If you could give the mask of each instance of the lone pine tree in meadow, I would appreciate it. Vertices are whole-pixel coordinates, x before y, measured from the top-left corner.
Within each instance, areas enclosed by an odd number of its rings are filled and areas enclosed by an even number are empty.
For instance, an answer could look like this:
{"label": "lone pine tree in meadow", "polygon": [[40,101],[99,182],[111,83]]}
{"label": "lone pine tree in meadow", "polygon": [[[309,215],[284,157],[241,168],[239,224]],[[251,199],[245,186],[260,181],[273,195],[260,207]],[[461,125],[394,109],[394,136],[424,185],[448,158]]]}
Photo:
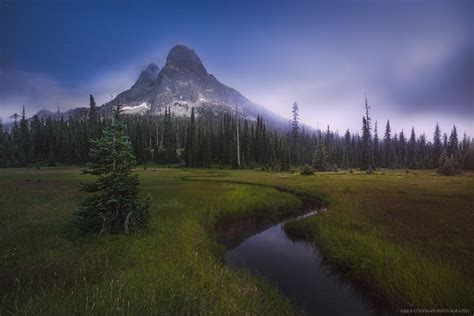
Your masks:
{"label": "lone pine tree in meadow", "polygon": [[80,190],[94,194],[85,199],[80,208],[75,214],[75,225],[82,234],[90,233],[99,235],[107,232],[115,234],[120,233],[128,234],[131,230],[135,230],[146,223],[149,214],[150,198],[143,200],[138,197],[138,188],[139,182],[137,174],[133,174],[132,169],[135,158],[132,152],[132,147],[128,138],[125,134],[125,125],[120,121],[119,117],[121,105],[118,103],[113,121],[105,128],[100,139],[92,141],[92,147],[90,151],[90,156],[93,162],[84,172],[99,177],[95,182],[82,184]]}

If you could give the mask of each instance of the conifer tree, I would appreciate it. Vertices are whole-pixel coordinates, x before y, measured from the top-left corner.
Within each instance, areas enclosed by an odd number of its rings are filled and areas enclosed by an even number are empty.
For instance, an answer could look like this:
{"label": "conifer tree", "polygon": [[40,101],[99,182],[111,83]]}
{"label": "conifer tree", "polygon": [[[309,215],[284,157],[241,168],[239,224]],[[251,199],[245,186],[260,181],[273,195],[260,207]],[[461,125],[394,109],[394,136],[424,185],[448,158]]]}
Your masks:
{"label": "conifer tree", "polygon": [[404,135],[404,131],[402,130],[399,135],[398,142],[398,158],[400,166],[404,168],[407,167],[407,152],[406,139]]}
{"label": "conifer tree", "polygon": [[423,133],[419,138],[417,145],[417,158],[418,168],[425,169],[432,169],[433,167],[431,159],[428,154],[429,148],[426,143],[426,137],[424,133]]}
{"label": "conifer tree", "polygon": [[444,149],[448,150],[448,138],[447,133],[443,133],[443,151]]}
{"label": "conifer tree", "polygon": [[90,95],[89,120],[92,122],[97,122],[98,118],[98,116],[95,99],[94,98],[92,94]]}
{"label": "conifer tree", "polygon": [[361,164],[360,169],[363,170],[367,170],[370,168],[368,167],[373,168],[371,161],[372,153],[370,143],[370,138],[369,129],[367,125],[367,121],[365,116],[364,115],[362,122],[363,122],[362,133],[362,149]]}
{"label": "conifer tree", "polygon": [[321,171],[319,172],[327,171],[329,167],[328,164],[328,158],[324,142],[320,140],[317,145],[316,149],[313,155],[313,159],[312,163],[313,167],[316,171]]}
{"label": "conifer tree", "polygon": [[235,108],[236,124],[236,154],[237,156],[236,167],[239,168],[241,167],[241,159],[240,140],[240,130],[238,112],[238,107],[237,104]]}
{"label": "conifer tree", "polygon": [[292,109],[291,130],[291,144],[290,148],[291,152],[291,163],[296,164],[300,163],[299,162],[299,108],[297,102],[294,102]]}
{"label": "conifer tree", "polygon": [[196,165],[197,140],[196,130],[195,117],[195,111],[194,106],[191,110],[191,114],[190,123],[188,127],[186,139],[185,152],[185,162],[187,167],[195,167]]}
{"label": "conifer tree", "polygon": [[343,156],[342,165],[343,168],[348,168],[353,166],[352,163],[353,156],[351,142],[351,135],[349,131],[350,130],[347,130],[344,136]]}
{"label": "conifer tree", "polygon": [[119,120],[119,116],[121,108],[119,103],[115,110],[115,117],[112,123],[103,131],[103,135],[100,139],[92,141],[90,156],[94,161],[84,172],[99,177],[95,182],[82,184],[80,189],[94,194],[85,199],[80,208],[75,214],[76,227],[81,234],[102,234],[106,232],[114,234],[122,233],[127,234],[133,230],[137,230],[146,223],[149,213],[150,199],[142,200],[138,197],[138,188],[139,184],[138,175],[132,173],[132,167],[135,159],[129,139],[125,134],[125,125]]}
{"label": "conifer tree", "polygon": [[378,125],[376,120],[374,130],[373,149],[374,164],[377,166],[380,166],[381,164],[381,156],[379,140],[378,135]]}
{"label": "conifer tree", "polygon": [[26,118],[25,108],[23,106],[22,113],[19,128],[18,134],[19,156],[19,166],[26,166],[30,162],[31,158],[31,142],[29,128],[28,120]]}
{"label": "conifer tree", "polygon": [[411,134],[408,144],[407,149],[407,167],[411,169],[416,169],[417,167],[417,158],[416,137],[414,129],[414,127],[412,127]]}
{"label": "conifer tree", "polygon": [[461,173],[461,169],[457,161],[454,157],[453,155],[449,156],[446,149],[444,149],[442,153],[440,158],[438,170],[437,170],[439,174],[450,176],[455,175]]}
{"label": "conifer tree", "polygon": [[[192,118],[171,115],[171,108],[167,107],[162,115],[123,115],[120,120],[126,125],[126,134],[130,139],[133,152],[138,162],[143,163],[150,159],[166,164],[182,161],[190,167],[208,166],[212,163],[237,167],[240,156],[242,166],[268,166],[273,167],[280,164],[282,170],[290,170],[290,161],[297,165],[312,164],[314,154],[320,141],[324,144],[327,168],[335,166],[366,168],[370,165],[396,168],[401,166],[411,168],[437,168],[442,151],[446,149],[449,159],[452,153],[454,158],[464,168],[474,168],[474,150],[471,139],[465,135],[460,145],[456,126],[449,136],[444,133],[443,137],[437,123],[433,143],[427,142],[423,135],[417,138],[409,137],[408,145],[403,132],[391,134],[390,122],[387,121],[383,143],[378,141],[377,121],[375,125],[372,138],[368,103],[367,100],[361,135],[347,131],[342,137],[328,127],[326,131],[310,133],[303,128],[295,128],[300,116],[294,115],[293,121],[289,121],[289,128],[284,130],[266,124],[259,114],[256,121],[240,120],[231,113],[217,114],[208,112],[200,107],[198,117],[195,109]],[[1,133],[2,142],[0,156],[2,166],[23,166],[33,163],[47,162],[53,167],[56,163],[75,164],[85,164],[91,160],[88,154],[91,146],[90,139],[99,138],[105,127],[110,125],[110,117],[94,119],[95,100],[90,96],[90,104],[89,115],[66,117],[58,111],[58,115],[43,119],[34,116],[30,119],[26,119],[26,113],[15,117],[14,123]],[[295,106],[293,114],[298,114]],[[240,155],[236,154],[240,148]]]}
{"label": "conifer tree", "polygon": [[439,160],[441,156],[441,154],[443,150],[443,145],[441,139],[441,133],[440,128],[438,123],[436,123],[435,132],[434,130],[433,139],[433,164],[436,169],[439,165]]}
{"label": "conifer tree", "polygon": [[3,127],[3,123],[1,115],[0,118],[0,168],[6,168],[8,165],[8,154],[7,137],[8,135],[4,132]]}
{"label": "conifer tree", "polygon": [[456,126],[454,125],[449,138],[447,151],[449,156],[453,155],[456,159],[458,153],[459,145]]}
{"label": "conifer tree", "polygon": [[384,156],[384,166],[390,169],[393,165],[393,146],[391,136],[391,131],[390,122],[388,119],[386,126],[384,137],[384,146],[383,150]]}
{"label": "conifer tree", "polygon": [[362,149],[361,164],[360,169],[362,170],[375,169],[374,157],[372,148],[371,125],[370,126],[371,119],[369,113],[370,106],[368,105],[367,96],[365,98],[365,106],[366,114],[363,118],[362,123]]}

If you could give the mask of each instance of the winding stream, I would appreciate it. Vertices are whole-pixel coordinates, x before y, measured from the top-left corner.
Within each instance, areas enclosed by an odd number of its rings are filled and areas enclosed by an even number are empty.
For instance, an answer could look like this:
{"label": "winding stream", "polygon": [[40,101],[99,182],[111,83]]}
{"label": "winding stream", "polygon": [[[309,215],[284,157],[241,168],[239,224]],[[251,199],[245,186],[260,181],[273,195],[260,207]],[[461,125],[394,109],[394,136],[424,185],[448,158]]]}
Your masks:
{"label": "winding stream", "polygon": [[[254,229],[251,233],[248,228],[243,232],[244,236],[233,242],[224,243],[227,247],[225,259],[227,266],[234,268],[244,268],[264,278],[271,283],[275,283],[279,290],[294,303],[297,308],[302,309],[309,315],[356,315],[387,314],[388,312],[369,297],[353,287],[349,282],[345,281],[327,265],[316,247],[309,242],[295,240],[286,235],[283,228],[284,221],[277,224],[260,225],[252,222]],[[314,209],[305,209],[305,217],[317,213]]]}

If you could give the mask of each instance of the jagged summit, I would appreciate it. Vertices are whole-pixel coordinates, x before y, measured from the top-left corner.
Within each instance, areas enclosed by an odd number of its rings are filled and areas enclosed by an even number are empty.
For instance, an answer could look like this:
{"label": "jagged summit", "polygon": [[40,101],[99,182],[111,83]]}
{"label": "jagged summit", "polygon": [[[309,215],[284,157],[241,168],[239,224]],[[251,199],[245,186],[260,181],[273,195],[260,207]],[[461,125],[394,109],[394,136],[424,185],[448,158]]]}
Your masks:
{"label": "jagged summit", "polygon": [[141,72],[140,77],[143,77],[152,80],[156,80],[158,74],[160,70],[160,68],[154,63],[150,63],[146,68],[146,69]]}
{"label": "jagged summit", "polygon": [[257,115],[262,115],[268,123],[286,126],[286,120],[263,107],[253,103],[236,90],[221,83],[211,74],[209,74],[200,58],[194,50],[184,45],[177,45],[169,51],[164,67],[160,69],[157,64],[151,63],[142,71],[134,85],[129,89],[120,93],[111,101],[103,105],[100,110],[105,114],[111,113],[114,105],[120,100],[126,113],[133,114],[162,114],[168,106],[173,114],[179,115],[190,116],[192,106],[196,108],[198,113],[211,113],[216,115],[226,112],[234,113],[236,105],[238,107],[240,116],[252,120],[256,119]]}
{"label": "jagged summit", "polygon": [[203,63],[195,52],[195,51],[184,45],[177,45],[171,49],[167,57],[167,60],[164,69],[169,70],[173,69],[183,71],[192,72],[198,74],[207,74],[207,71],[203,65]]}
{"label": "jagged summit", "polygon": [[146,69],[142,71],[136,83],[140,85],[143,84],[153,85],[156,79],[160,69],[159,68],[156,64],[152,63],[148,65]]}
{"label": "jagged summit", "polygon": [[151,73],[158,74],[159,70],[159,67],[154,63],[150,63],[145,70],[145,72],[149,72]]}
{"label": "jagged summit", "polygon": [[144,80],[142,74],[136,84],[130,89],[119,94],[116,99],[104,105],[104,109],[111,108],[119,99],[132,114],[136,108],[141,110],[137,113],[163,114],[166,107],[170,107],[172,112],[178,115],[190,115],[191,108],[195,106],[199,113],[203,111],[214,113],[234,112],[235,107],[239,107],[239,115],[249,119],[256,119],[257,115],[263,115],[267,121],[286,125],[286,121],[263,107],[253,103],[237,91],[219,82],[213,75],[209,74],[202,61],[194,50],[184,45],[177,45],[169,51],[165,65],[159,72],[154,80],[153,77],[158,68],[151,65],[147,68],[153,75]]}

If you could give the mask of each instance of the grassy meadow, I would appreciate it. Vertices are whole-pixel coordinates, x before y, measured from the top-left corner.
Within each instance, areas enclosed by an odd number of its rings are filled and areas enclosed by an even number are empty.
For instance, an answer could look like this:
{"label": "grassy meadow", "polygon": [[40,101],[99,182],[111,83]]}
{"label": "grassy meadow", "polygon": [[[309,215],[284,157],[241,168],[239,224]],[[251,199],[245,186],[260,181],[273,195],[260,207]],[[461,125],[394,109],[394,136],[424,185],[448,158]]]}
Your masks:
{"label": "grassy meadow", "polygon": [[377,293],[394,306],[426,308],[474,308],[474,275],[472,267],[474,255],[474,173],[466,173],[453,177],[444,177],[428,171],[399,172],[382,170],[372,174],[341,172],[303,176],[296,174],[244,170],[147,168],[139,170],[143,193],[150,193],[153,199],[151,222],[144,231],[130,236],[111,236],[76,238],[71,223],[72,214],[85,194],[78,191],[79,182],[89,179],[76,168],[44,168],[40,170],[26,169],[3,169],[0,174],[0,314],[194,314],[253,314],[282,315],[300,312],[272,286],[246,272],[228,269],[223,262],[224,248],[216,241],[215,226],[220,221],[231,221],[254,216],[276,218],[299,210],[304,196],[321,200],[328,207],[326,212],[285,224],[286,231],[314,242],[333,265],[343,271],[345,275]]}

